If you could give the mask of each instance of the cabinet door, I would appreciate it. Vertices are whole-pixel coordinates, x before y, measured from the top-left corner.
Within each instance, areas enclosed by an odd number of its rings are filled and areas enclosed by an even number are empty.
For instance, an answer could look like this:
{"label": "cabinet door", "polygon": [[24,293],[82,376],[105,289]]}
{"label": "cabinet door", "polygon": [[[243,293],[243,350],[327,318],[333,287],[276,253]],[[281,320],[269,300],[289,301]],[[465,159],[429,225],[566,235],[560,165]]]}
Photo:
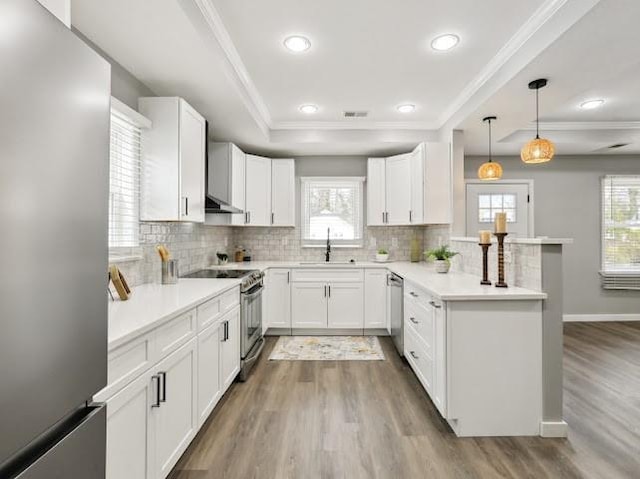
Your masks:
{"label": "cabinet door", "polygon": [[221,324],[221,336],[220,375],[222,382],[222,393],[224,393],[233,382],[240,370],[240,363],[241,359],[240,354],[240,306],[236,308],[223,317]]}
{"label": "cabinet door", "polygon": [[290,270],[286,269],[268,269],[267,274],[265,291],[266,293],[266,309],[265,320],[267,327],[276,328],[291,328],[291,297]]}
{"label": "cabinet door", "polygon": [[405,154],[386,158],[386,199],[387,225],[410,225],[411,196],[411,160],[409,154]]}
{"label": "cabinet door", "polygon": [[220,358],[221,328],[219,323],[215,323],[206,329],[198,335],[198,408],[198,423],[200,427],[206,420],[212,411],[221,396],[220,367]]}
{"label": "cabinet door", "polygon": [[272,179],[271,185],[272,193],[272,203],[271,224],[275,226],[295,226],[295,164],[293,159],[271,159]]}
{"label": "cabinet door", "polygon": [[205,154],[206,126],[204,118],[184,101],[180,100],[180,126],[179,130],[180,146],[180,170],[181,200],[180,211],[181,219],[187,221],[204,222],[205,170]]}
{"label": "cabinet door", "polygon": [[[234,144],[230,145],[231,163],[231,186],[232,190],[231,195],[231,205],[245,211],[246,207],[246,154]],[[245,214],[231,214],[231,225],[245,225]]]}
{"label": "cabinet door", "polygon": [[303,283],[292,283],[291,288],[291,300],[292,328],[327,328],[327,287],[326,283],[320,282],[305,282]]}
{"label": "cabinet door", "polygon": [[147,372],[131,383],[107,401],[107,439],[106,462],[106,479],[115,479],[127,478],[136,479],[151,479],[155,477],[153,467],[153,441],[154,437],[151,407],[156,401],[156,382],[151,380],[152,372]]}
{"label": "cabinet door", "polygon": [[377,226],[385,224],[386,218],[386,205],[385,158],[369,158],[367,170],[367,226]]}
{"label": "cabinet door", "polygon": [[160,406],[152,409],[154,424],[155,446],[155,478],[163,478],[167,476],[195,435],[198,428],[197,401],[196,395],[197,391],[196,383],[197,377],[196,338],[193,339],[159,363],[154,369],[160,378],[162,392]]}
{"label": "cabinet door", "polygon": [[411,205],[410,222],[413,224],[422,224],[424,221],[424,160],[424,145],[420,144],[410,155],[411,177]]}
{"label": "cabinet door", "polygon": [[363,283],[328,283],[328,327],[339,329],[360,329],[364,328],[364,290]]}
{"label": "cabinet door", "polygon": [[453,189],[451,176],[452,170],[451,157],[448,143],[428,143],[424,145],[425,152],[424,156],[425,170],[424,180],[425,184],[424,199],[424,223],[429,224],[446,224],[451,223],[451,217],[453,197]]}
{"label": "cabinet door", "polygon": [[434,301],[433,305],[434,309],[434,326],[435,331],[434,344],[434,367],[435,371],[434,378],[434,392],[433,397],[434,403],[445,419],[447,416],[447,397],[446,370],[447,366],[446,361],[446,320],[445,303]]}
{"label": "cabinet door", "polygon": [[271,159],[252,155],[246,155],[246,188],[245,192],[246,202],[246,216],[247,224],[251,226],[271,226]]}
{"label": "cabinet door", "polygon": [[364,327],[374,329],[382,329],[387,327],[387,306],[388,302],[387,295],[387,269],[373,269],[365,271],[365,277],[364,292],[365,296],[364,305]]}

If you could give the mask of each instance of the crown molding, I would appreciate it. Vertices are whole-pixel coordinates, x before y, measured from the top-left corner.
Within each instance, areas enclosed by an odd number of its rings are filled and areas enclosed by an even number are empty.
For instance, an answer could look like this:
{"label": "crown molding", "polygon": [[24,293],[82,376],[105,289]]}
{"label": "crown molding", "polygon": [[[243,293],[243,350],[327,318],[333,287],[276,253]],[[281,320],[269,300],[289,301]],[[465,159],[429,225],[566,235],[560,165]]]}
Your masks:
{"label": "crown molding", "polygon": [[272,121],[270,113],[263,99],[252,80],[217,10],[214,6],[211,0],[193,0],[221,48],[233,70],[238,89],[242,94],[251,114],[263,131],[268,136]]}
{"label": "crown molding", "polygon": [[366,121],[358,120],[352,120],[347,122],[339,121],[283,121],[273,122],[271,126],[271,130],[433,130],[437,129],[435,124],[424,122],[409,122],[405,121],[401,122]]}
{"label": "crown molding", "polygon": [[469,113],[478,107],[500,88],[509,81],[554,41],[570,28],[601,0],[582,0],[578,2],[569,2],[569,0],[546,0],[497,53],[480,72],[462,91],[445,111],[439,116],[439,129],[450,125],[453,129],[464,115]]}
{"label": "crown molding", "polygon": [[[640,129],[640,121],[599,121],[581,122],[578,121],[574,122],[540,122],[539,127],[540,130],[549,131],[553,131],[596,130],[631,130]],[[531,122],[525,129],[529,131],[535,131],[536,127],[535,122]]]}

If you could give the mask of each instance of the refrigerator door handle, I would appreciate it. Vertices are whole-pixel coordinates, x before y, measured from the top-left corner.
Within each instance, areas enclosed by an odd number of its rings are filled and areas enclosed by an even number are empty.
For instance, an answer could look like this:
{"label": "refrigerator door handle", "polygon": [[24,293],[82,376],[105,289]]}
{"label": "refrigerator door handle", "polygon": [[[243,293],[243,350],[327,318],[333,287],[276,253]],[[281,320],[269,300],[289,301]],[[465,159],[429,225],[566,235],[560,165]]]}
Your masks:
{"label": "refrigerator door handle", "polygon": [[150,406],[153,408],[155,408],[160,407],[161,403],[160,394],[160,383],[161,379],[159,375],[153,375],[152,377],[152,381],[155,381],[156,385],[156,402]]}
{"label": "refrigerator door handle", "polygon": [[159,372],[159,375],[162,381],[162,395],[160,399],[159,398],[159,402],[166,402],[166,383],[167,385],[166,376],[166,372]]}

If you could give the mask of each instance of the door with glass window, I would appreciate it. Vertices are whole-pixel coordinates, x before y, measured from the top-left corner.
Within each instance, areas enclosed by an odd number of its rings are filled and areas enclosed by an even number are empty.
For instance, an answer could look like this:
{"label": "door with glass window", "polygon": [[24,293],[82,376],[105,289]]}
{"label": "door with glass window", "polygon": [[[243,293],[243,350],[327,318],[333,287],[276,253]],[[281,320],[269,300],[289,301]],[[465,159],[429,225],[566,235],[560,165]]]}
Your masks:
{"label": "door with glass window", "polygon": [[507,230],[510,235],[520,237],[530,237],[534,234],[532,221],[532,184],[528,182],[470,182],[466,183],[466,230],[467,236],[476,236],[480,230],[493,230],[495,214],[499,212],[505,212],[507,216]]}

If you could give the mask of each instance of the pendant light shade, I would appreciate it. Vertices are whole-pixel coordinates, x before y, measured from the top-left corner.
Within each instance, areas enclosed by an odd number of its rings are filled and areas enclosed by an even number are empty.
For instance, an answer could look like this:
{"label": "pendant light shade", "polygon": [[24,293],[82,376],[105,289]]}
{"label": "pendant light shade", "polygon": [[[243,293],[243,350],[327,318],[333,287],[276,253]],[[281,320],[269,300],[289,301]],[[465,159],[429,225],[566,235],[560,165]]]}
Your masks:
{"label": "pendant light shade", "polygon": [[494,162],[492,158],[491,143],[491,121],[498,119],[494,116],[484,117],[483,122],[488,122],[489,140],[489,160],[481,165],[478,170],[478,177],[480,180],[489,181],[501,179],[503,171],[502,166],[498,162]]}
{"label": "pendant light shade", "polygon": [[555,153],[554,143],[547,139],[539,137],[539,89],[547,85],[547,79],[538,79],[529,83],[529,89],[533,89],[536,90],[536,137],[523,146],[521,153],[521,158],[523,162],[532,164],[548,162],[552,159]]}

